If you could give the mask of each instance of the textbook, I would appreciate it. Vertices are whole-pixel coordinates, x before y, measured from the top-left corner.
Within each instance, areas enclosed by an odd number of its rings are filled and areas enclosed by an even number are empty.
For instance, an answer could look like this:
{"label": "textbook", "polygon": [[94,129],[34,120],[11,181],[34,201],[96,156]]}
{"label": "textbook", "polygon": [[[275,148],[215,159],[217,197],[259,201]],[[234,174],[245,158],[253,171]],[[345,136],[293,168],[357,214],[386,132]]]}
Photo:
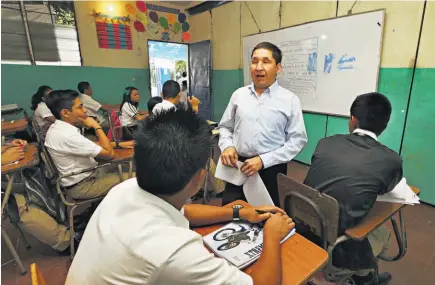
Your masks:
{"label": "textbook", "polygon": [[[248,222],[233,222],[203,237],[205,245],[209,248],[219,257],[223,258],[233,265],[241,269],[245,268],[259,258],[262,251],[263,243],[263,228],[261,224],[252,224]],[[281,242],[282,243],[295,234],[295,229],[292,229],[287,236],[282,239]]]}

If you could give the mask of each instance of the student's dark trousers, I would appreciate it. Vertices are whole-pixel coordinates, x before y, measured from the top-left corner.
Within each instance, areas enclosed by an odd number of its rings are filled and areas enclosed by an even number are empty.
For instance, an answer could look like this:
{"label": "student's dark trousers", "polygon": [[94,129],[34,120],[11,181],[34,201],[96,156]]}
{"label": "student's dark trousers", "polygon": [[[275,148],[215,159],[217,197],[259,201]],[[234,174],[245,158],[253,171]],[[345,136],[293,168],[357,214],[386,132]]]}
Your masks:
{"label": "student's dark trousers", "polygon": [[[277,181],[277,175],[281,173],[287,176],[287,163],[275,165],[265,169],[260,169],[259,174],[275,205],[279,207],[279,197]],[[227,182],[225,189],[223,193],[222,202],[222,206],[237,200],[241,200],[246,201],[246,198],[243,192],[243,185],[237,186]],[[239,161],[243,162],[249,158],[239,156]]]}

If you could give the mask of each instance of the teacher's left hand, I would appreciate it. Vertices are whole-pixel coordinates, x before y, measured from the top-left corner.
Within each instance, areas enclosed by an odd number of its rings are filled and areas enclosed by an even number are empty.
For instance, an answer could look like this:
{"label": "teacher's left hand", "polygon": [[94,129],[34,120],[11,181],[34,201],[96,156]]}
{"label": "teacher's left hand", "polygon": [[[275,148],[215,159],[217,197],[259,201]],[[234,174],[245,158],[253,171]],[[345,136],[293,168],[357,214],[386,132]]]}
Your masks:
{"label": "teacher's left hand", "polygon": [[263,168],[263,163],[260,157],[258,156],[247,160],[242,164],[241,169],[241,170],[245,175],[249,177],[253,175]]}

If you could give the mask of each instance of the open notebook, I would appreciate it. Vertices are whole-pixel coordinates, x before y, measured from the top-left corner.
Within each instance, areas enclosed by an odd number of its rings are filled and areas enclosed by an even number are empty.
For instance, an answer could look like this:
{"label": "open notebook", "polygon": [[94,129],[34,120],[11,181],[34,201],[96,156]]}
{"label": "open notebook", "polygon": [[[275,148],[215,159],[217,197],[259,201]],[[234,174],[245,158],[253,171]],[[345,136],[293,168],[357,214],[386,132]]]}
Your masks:
{"label": "open notebook", "polygon": [[[233,222],[203,237],[204,243],[219,257],[226,259],[227,261],[240,269],[247,267],[260,257],[263,244],[263,227],[259,224],[252,224],[248,222]],[[295,234],[295,229],[292,229],[286,237],[281,240],[282,243]]]}

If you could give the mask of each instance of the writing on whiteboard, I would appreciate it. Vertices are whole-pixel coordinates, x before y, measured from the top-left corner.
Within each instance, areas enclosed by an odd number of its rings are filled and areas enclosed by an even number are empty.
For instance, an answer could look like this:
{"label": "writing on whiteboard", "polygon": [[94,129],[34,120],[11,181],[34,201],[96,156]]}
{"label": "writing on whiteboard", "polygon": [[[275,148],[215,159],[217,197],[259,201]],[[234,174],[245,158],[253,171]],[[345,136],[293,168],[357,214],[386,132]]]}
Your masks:
{"label": "writing on whiteboard", "polygon": [[307,66],[307,70],[309,73],[312,72],[316,72],[317,68],[317,52],[312,52],[314,53],[309,54],[308,64]]}
{"label": "writing on whiteboard", "polygon": [[338,60],[337,65],[338,70],[344,70],[353,69],[354,67],[353,63],[357,60],[356,59],[354,56],[349,56],[346,54],[342,56],[340,56],[342,57]]}
{"label": "writing on whiteboard", "polygon": [[317,68],[318,46],[318,38],[309,38],[295,41],[289,41],[277,43],[277,45],[285,56],[282,58],[282,65],[283,69],[278,78],[280,85],[290,90],[299,96],[310,96],[314,97],[316,93],[317,81]]}
{"label": "writing on whiteboard", "polygon": [[325,55],[324,67],[323,71],[325,74],[329,74],[331,71],[332,64],[334,59],[334,54],[332,53],[327,54],[329,55]]}

